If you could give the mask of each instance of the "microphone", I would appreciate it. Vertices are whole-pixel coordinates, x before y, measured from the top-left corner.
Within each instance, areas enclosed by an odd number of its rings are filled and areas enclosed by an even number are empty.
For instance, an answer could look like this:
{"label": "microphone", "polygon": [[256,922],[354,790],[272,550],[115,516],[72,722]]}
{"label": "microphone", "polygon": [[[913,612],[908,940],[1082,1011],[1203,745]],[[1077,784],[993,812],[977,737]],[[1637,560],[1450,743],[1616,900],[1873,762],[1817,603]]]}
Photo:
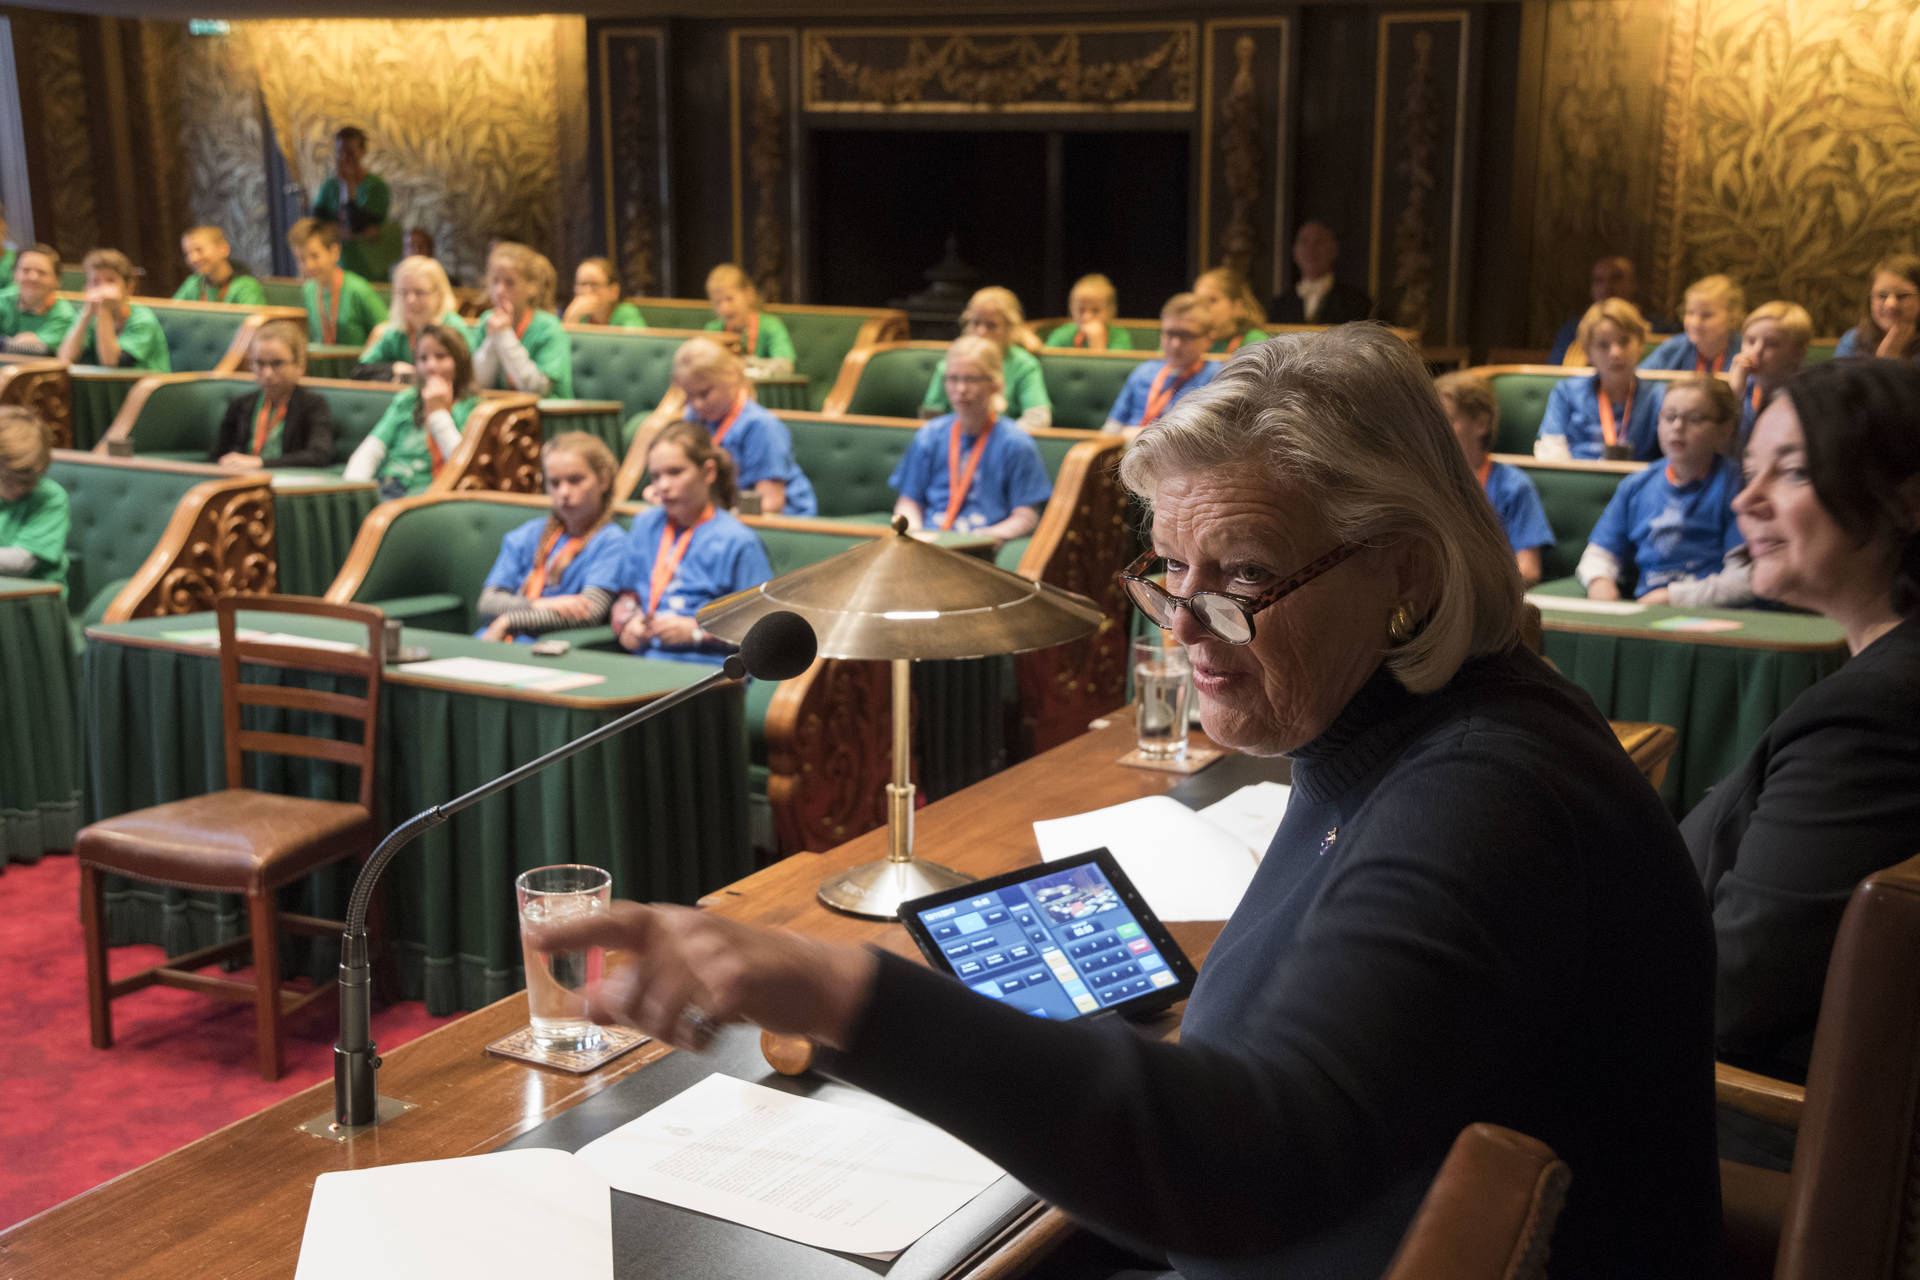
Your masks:
{"label": "microphone", "polygon": [[744,636],[738,652],[728,656],[720,669],[587,733],[452,800],[430,808],[394,828],[363,865],[349,898],[340,963],[340,1030],[335,1049],[335,1125],[356,1127],[373,1125],[378,1121],[377,1070],[380,1061],[372,1038],[370,996],[371,979],[365,915],[382,870],[405,845],[462,810],[547,768],[672,708],[723,682],[749,676],[776,681],[795,677],[809,668],[817,653],[817,639],[809,622],[791,611],[777,611],[760,618]]}

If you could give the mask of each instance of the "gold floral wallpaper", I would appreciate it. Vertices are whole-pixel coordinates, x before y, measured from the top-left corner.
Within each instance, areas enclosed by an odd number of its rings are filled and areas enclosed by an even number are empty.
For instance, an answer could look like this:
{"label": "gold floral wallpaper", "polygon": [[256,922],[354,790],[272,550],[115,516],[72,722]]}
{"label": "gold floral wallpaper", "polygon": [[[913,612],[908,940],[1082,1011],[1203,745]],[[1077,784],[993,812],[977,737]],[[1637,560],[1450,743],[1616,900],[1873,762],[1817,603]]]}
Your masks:
{"label": "gold floral wallpaper", "polygon": [[1548,9],[1537,161],[1530,322],[1532,340],[1544,343],[1563,313],[1584,302],[1587,268],[1603,252],[1627,252],[1640,264],[1646,302],[1672,313],[1688,281],[1721,270],[1744,282],[1750,304],[1781,296],[1806,304],[1820,333],[1838,334],[1858,320],[1870,264],[1884,253],[1920,249],[1920,75],[1920,6],[1904,0],[1553,0]]}
{"label": "gold floral wallpaper", "polygon": [[267,177],[264,167],[257,84],[234,41],[223,39],[189,39],[178,68],[183,151],[188,172],[192,223],[220,226],[229,238],[234,258],[257,273],[269,272],[272,262],[269,225]]}
{"label": "gold floral wallpaper", "polygon": [[[585,205],[585,129],[572,127],[584,69],[584,24],[579,18],[541,17],[473,20],[358,20],[234,22],[221,50],[197,54],[204,76],[262,92],[292,179],[313,193],[332,170],[332,134],[344,124],[358,124],[372,136],[368,165],[393,188],[393,217],[434,234],[439,258],[459,283],[478,283],[491,236],[521,239],[550,254],[565,272],[562,229]],[[233,95],[189,100],[186,133],[196,185],[196,215],[205,208],[235,220],[228,232],[259,260],[265,242],[264,177],[259,178],[261,206],[252,205],[254,185],[240,173],[261,170],[257,129],[250,144]],[[202,174],[218,187],[201,187]]]}

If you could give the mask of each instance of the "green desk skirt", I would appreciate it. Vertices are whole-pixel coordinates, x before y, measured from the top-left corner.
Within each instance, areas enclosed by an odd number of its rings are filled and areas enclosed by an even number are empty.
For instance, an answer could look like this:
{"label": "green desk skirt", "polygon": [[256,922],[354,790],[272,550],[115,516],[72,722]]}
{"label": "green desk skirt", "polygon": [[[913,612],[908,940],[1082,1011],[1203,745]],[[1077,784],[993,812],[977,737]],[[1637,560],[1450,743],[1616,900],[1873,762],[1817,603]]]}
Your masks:
{"label": "green desk skirt", "polygon": [[282,474],[323,479],[325,484],[315,487],[275,484],[276,534],[280,592],[287,595],[323,596],[347,558],[363,520],[378,503],[378,490],[372,483],[349,485],[335,472],[274,472],[277,481]]}
{"label": "green desk skirt", "polygon": [[[546,399],[539,401],[543,438],[550,440],[560,434],[573,431],[583,431],[595,436],[608,445],[618,460],[623,456],[631,433],[627,431],[622,408],[615,402]],[[645,415],[635,415],[636,422]]]}
{"label": "green desk skirt", "polygon": [[83,768],[79,727],[79,662],[72,645],[65,602],[56,586],[0,577],[0,869],[10,862],[35,863],[46,850],[68,848],[81,822],[81,783]]}
{"label": "green desk skirt", "polygon": [[[1568,677],[1581,686],[1610,720],[1661,722],[1678,730],[1678,745],[1663,785],[1663,797],[1675,814],[1684,814],[1751,753],[1768,727],[1800,693],[1843,664],[1847,652],[1840,627],[1823,618],[1755,610],[1711,610],[1651,606],[1632,616],[1562,613],[1543,607],[1545,654]],[[1695,618],[1739,622],[1739,631],[1693,633],[1660,629],[1659,623]],[[1566,587],[1551,583],[1547,594],[1565,594]]]}
{"label": "green desk skirt", "polygon": [[307,376],[317,378],[349,379],[359,362],[362,348],[358,346],[345,345],[311,344],[308,349]]}
{"label": "green desk skirt", "polygon": [[[397,947],[401,991],[438,1015],[481,1006],[524,985],[512,880],[531,867],[578,860],[608,868],[619,896],[686,903],[751,871],[743,693],[733,686],[719,688],[510,789],[432,830],[398,856],[383,879],[389,933]],[[91,630],[85,661],[89,746],[89,820],[225,786],[218,666],[216,653],[139,647],[123,639],[213,626],[211,614],[115,624]],[[485,686],[388,684],[383,692],[379,800],[389,828],[617,717],[627,709],[565,706]],[[106,897],[112,943],[157,943],[173,955],[246,931],[244,905],[234,897],[186,893],[133,882],[112,882]],[[632,699],[682,686],[710,668],[575,652],[557,667],[608,675],[605,683],[579,692],[583,697]],[[333,799],[353,795],[353,772],[328,764],[255,756],[246,782],[264,789]],[[317,873],[283,899],[283,908],[338,917],[352,883],[351,867],[334,866]],[[409,631],[406,643],[429,645],[435,658],[468,656],[540,664],[521,650],[437,633]],[[328,981],[337,961],[331,944],[290,951],[288,971]],[[242,625],[320,635],[320,626],[295,619],[242,614]],[[325,688],[331,678],[261,670],[248,678],[279,678]]]}

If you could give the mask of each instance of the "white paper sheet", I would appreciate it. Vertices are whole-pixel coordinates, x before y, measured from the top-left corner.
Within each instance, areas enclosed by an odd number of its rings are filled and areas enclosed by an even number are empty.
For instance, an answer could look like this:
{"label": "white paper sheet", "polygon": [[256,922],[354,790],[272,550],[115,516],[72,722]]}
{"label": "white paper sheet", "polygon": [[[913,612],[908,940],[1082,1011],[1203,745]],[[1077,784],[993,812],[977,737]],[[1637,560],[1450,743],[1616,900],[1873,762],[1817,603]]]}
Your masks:
{"label": "white paper sheet", "polygon": [[957,1140],[925,1123],[790,1095],[716,1073],[580,1150],[578,1156],[616,1188],[721,1218],[820,1248],[883,1257],[903,1250],[999,1178],[1001,1170]]}
{"label": "white paper sheet", "polygon": [[528,1280],[532,1277],[563,1276],[573,1280],[611,1280],[614,1275],[610,1199],[606,1182],[589,1166],[566,1152],[530,1148],[478,1156],[322,1174],[316,1181],[294,1280]]}
{"label": "white paper sheet", "polygon": [[1644,612],[1648,606],[1633,601],[1605,601],[1528,592],[1524,597],[1527,602],[1535,605],[1543,610],[1623,616],[1635,615]]}
{"label": "white paper sheet", "polygon": [[[263,632],[256,629],[240,628],[235,631],[235,640],[349,653],[361,651],[361,647],[352,643],[279,632]],[[211,648],[219,648],[219,629],[215,627],[198,629],[163,632],[164,639]]]}
{"label": "white paper sheet", "polygon": [[1243,786],[1228,796],[1198,811],[1200,815],[1246,843],[1254,852],[1256,859],[1263,857],[1283,817],[1290,799],[1291,787],[1271,780]]}
{"label": "white paper sheet", "polygon": [[1157,795],[1060,819],[1037,821],[1032,825],[1043,860],[1052,861],[1103,846],[1109,849],[1159,918],[1164,921],[1207,921],[1227,918],[1244,895],[1259,861],[1258,852],[1251,844],[1169,797]]}
{"label": "white paper sheet", "polygon": [[397,669],[409,674],[473,683],[554,692],[602,683],[605,677],[584,673],[542,668],[473,657],[451,657],[404,664]]}

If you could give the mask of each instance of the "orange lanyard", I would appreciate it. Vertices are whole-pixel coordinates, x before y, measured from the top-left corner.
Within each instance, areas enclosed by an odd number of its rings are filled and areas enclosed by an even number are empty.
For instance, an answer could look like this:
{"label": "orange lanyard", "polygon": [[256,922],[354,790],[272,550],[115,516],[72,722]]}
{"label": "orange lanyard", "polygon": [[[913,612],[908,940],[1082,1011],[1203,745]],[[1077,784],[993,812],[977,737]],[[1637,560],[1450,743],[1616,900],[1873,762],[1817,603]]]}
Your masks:
{"label": "orange lanyard", "polygon": [[1477,468],[1477,476],[1483,491],[1488,485],[1493,465],[1493,459],[1488,455]]}
{"label": "orange lanyard", "polygon": [[444,456],[431,429],[427,425],[426,419],[431,416],[423,412],[420,418],[420,428],[425,436],[429,451],[430,459],[430,474],[436,475],[444,464]]}
{"label": "orange lanyard", "polygon": [[1752,388],[1751,395],[1751,406],[1757,414],[1762,408],[1762,387],[1755,378],[1751,384]]}
{"label": "orange lanyard", "polygon": [[563,530],[557,524],[547,530],[543,536],[535,556],[535,563],[523,583],[521,593],[529,599],[538,599],[543,595],[550,571],[556,578],[563,573],[587,542],[585,537],[568,538],[556,557],[553,552]]}
{"label": "orange lanyard", "polygon": [[981,432],[962,470],[960,459],[960,423],[957,416],[950,430],[948,455],[949,499],[940,527],[942,531],[951,531],[963,506],[983,454],[996,424],[992,422]]}
{"label": "orange lanyard", "polygon": [[344,271],[336,267],[333,273],[331,284],[331,313],[323,302],[321,321],[323,342],[330,345],[337,343],[339,318],[344,281]]}
{"label": "orange lanyard", "polygon": [[741,413],[748,398],[746,390],[743,386],[738,392],[730,410],[712,434],[711,441],[716,446],[720,445]]}
{"label": "orange lanyard", "polygon": [[535,315],[533,307],[528,307],[523,315],[515,325],[515,335],[517,340],[523,340],[526,333]]}
{"label": "orange lanyard", "polygon": [[[1081,329],[1076,327],[1072,343],[1074,348],[1083,348],[1089,345],[1086,333]],[[1100,347],[1093,349],[1098,350],[1108,350],[1107,342],[1103,341]]]}
{"label": "orange lanyard", "polygon": [[697,520],[675,539],[670,520],[663,522],[662,538],[651,573],[647,613],[652,614],[657,610],[661,597],[673,579],[696,530],[714,517],[714,508],[709,504]]}
{"label": "orange lanyard", "polygon": [[1721,372],[1727,358],[1728,352],[1724,350],[1719,357],[1710,360],[1698,352],[1696,347],[1696,373],[1709,374]]}
{"label": "orange lanyard", "polygon": [[1676,475],[1671,462],[1665,466],[1665,477],[1671,486],[1677,489],[1683,487],[1682,483]]}
{"label": "orange lanyard", "polygon": [[255,417],[254,434],[251,455],[260,456],[274,428],[284,423],[290,404],[290,399],[269,414],[269,406],[263,392]]}
{"label": "orange lanyard", "polygon": [[1229,340],[1224,350],[1223,354],[1230,354],[1234,352],[1243,344],[1245,334],[1236,334],[1233,338]]}
{"label": "orange lanyard", "polygon": [[744,345],[743,356],[755,356],[757,352],[758,338],[761,322],[759,312],[752,312],[744,336]]}
{"label": "orange lanyard", "polygon": [[201,300],[208,301],[225,302],[228,294],[238,277],[232,275],[225,285],[221,286],[216,297],[212,292],[211,280],[206,275],[199,275]]}
{"label": "orange lanyard", "polygon": [[1152,382],[1140,425],[1145,426],[1155,421],[1165,410],[1182,387],[1198,372],[1202,364],[1196,363],[1192,368],[1182,373],[1177,383],[1171,386],[1165,385],[1173,370],[1170,364],[1164,366]]}
{"label": "orange lanyard", "polygon": [[1619,418],[1620,427],[1616,428],[1616,422],[1611,399],[1604,387],[1599,390],[1599,405],[1604,442],[1609,447],[1617,444],[1620,436],[1624,435],[1631,416],[1633,399],[1633,391],[1629,391]]}

